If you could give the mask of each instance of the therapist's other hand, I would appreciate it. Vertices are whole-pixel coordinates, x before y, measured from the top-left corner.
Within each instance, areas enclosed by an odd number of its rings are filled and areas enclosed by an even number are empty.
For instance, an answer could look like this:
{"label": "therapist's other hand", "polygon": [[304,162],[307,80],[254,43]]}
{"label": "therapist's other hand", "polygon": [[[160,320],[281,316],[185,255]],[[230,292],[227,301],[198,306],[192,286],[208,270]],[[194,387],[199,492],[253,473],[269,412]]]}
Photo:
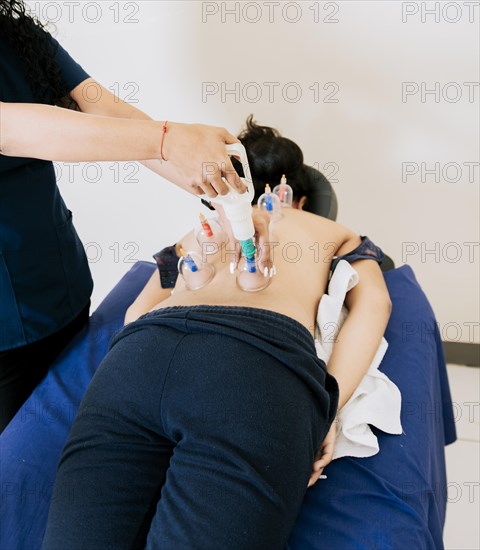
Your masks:
{"label": "therapist's other hand", "polygon": [[324,469],[332,460],[336,436],[336,418],[332,423],[330,428],[320,448],[317,453],[316,459],[313,465],[312,471],[307,488],[309,488],[317,482]]}
{"label": "therapist's other hand", "polygon": [[218,194],[223,195],[228,192],[228,187],[222,179],[222,175],[234,189],[241,193],[247,190],[235,170],[227,153],[225,145],[240,142],[237,138],[224,128],[199,124],[189,124],[168,122],[163,145],[163,156],[175,171],[175,182],[189,192],[199,196],[206,195],[210,198],[214,198]]}

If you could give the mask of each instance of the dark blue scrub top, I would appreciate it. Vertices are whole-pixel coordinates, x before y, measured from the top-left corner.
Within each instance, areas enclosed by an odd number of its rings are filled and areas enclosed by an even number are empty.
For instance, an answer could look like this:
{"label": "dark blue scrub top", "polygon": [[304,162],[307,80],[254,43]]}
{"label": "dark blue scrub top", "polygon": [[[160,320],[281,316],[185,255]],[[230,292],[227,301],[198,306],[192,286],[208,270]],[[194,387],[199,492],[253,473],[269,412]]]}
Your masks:
{"label": "dark blue scrub top", "polygon": [[[0,154],[0,351],[25,345],[55,333],[75,318],[88,304],[93,287],[93,283],[83,246],[72,224],[72,213],[67,208],[59,192],[52,162],[18,157],[8,157]],[[3,38],[0,29],[0,101],[16,103],[36,103],[28,83],[25,67],[22,60]],[[57,49],[56,57],[67,88],[70,92],[89,76],[49,34]]]}

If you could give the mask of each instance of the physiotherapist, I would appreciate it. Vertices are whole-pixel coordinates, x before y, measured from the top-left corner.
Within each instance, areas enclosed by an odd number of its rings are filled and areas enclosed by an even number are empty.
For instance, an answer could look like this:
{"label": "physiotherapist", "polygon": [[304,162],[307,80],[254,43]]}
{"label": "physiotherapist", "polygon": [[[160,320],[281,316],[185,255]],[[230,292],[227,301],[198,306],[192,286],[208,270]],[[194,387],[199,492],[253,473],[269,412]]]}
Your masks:
{"label": "physiotherapist", "polygon": [[[153,121],[146,114],[116,98],[85,72],[27,10],[22,0],[0,0],[0,433],[47,372],[53,360],[87,321],[93,284],[84,248],[73,226],[71,211],[67,209],[58,189],[52,161],[117,161],[138,160],[163,177],[193,194],[212,198],[228,191],[221,175],[240,193],[246,190],[235,172],[226,151],[225,145],[239,140],[223,128],[203,125]],[[219,170],[204,177],[202,168],[205,161],[216,162]]]}

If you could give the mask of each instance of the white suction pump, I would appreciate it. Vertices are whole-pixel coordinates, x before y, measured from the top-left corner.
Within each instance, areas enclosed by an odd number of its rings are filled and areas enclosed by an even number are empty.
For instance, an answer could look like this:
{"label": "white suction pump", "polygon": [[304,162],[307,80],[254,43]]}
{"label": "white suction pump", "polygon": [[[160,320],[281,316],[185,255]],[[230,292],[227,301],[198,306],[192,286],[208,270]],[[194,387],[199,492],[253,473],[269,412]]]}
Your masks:
{"label": "white suction pump", "polygon": [[255,232],[252,217],[252,203],[255,193],[246,151],[244,146],[240,143],[236,143],[226,145],[227,151],[230,156],[239,156],[241,161],[245,177],[240,179],[247,189],[246,193],[240,194],[230,186],[228,182],[222,177],[229,190],[228,194],[215,197],[212,202],[220,204],[223,206],[225,214],[230,223],[234,237],[241,243],[242,248],[242,252],[248,264],[248,269],[253,274],[256,270],[255,256],[256,250],[253,239]]}

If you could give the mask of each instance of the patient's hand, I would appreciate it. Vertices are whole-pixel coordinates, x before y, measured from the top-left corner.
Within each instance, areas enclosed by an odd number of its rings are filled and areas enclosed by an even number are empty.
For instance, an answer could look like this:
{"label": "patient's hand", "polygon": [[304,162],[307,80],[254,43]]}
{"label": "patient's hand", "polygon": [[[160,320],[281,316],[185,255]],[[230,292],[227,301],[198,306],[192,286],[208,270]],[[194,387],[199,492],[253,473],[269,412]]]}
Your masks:
{"label": "patient's hand", "polygon": [[336,418],[332,424],[318,452],[317,451],[316,461],[314,462],[312,472],[307,488],[313,485],[317,482],[325,467],[331,462],[333,454],[336,435]]}

